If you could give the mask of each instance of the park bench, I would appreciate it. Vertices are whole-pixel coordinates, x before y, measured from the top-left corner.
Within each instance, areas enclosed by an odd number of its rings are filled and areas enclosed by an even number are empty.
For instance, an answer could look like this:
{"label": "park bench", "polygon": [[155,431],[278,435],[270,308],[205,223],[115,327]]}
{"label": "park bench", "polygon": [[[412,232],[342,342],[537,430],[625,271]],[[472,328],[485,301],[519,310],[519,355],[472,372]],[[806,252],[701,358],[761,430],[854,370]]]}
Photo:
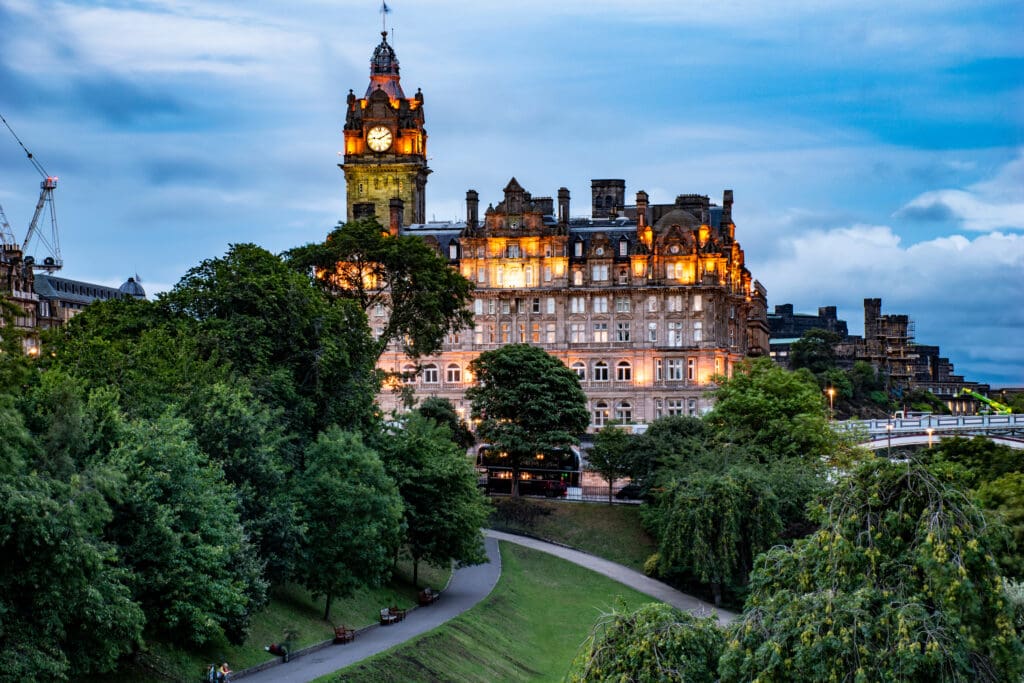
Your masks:
{"label": "park bench", "polygon": [[346,627],[342,625],[334,628],[334,636],[333,643],[338,644],[352,642],[355,637],[355,630]]}
{"label": "park bench", "polygon": [[437,601],[440,597],[440,593],[427,587],[425,589],[419,592],[418,602],[420,606],[427,606]]}
{"label": "park bench", "polygon": [[406,609],[401,609],[396,606],[392,606],[388,608],[390,613],[397,618],[397,621],[401,621],[405,619],[406,613]]}
{"label": "park bench", "polygon": [[396,622],[400,620],[397,614],[393,614],[390,608],[386,607],[380,610],[380,625],[388,625]]}

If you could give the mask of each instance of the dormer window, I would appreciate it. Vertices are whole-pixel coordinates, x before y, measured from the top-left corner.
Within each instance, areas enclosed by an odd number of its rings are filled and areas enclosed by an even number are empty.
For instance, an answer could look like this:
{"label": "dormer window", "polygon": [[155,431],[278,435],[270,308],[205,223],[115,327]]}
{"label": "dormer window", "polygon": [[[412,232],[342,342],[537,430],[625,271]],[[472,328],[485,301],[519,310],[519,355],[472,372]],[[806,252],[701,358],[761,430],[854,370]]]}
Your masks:
{"label": "dormer window", "polygon": [[619,242],[619,256],[628,256],[629,248],[629,243],[626,238],[622,238]]}
{"label": "dormer window", "polygon": [[574,244],[574,257],[583,257],[583,240],[577,240]]}
{"label": "dormer window", "polygon": [[459,246],[456,241],[452,241],[449,245],[449,258],[453,260],[457,259],[459,256]]}

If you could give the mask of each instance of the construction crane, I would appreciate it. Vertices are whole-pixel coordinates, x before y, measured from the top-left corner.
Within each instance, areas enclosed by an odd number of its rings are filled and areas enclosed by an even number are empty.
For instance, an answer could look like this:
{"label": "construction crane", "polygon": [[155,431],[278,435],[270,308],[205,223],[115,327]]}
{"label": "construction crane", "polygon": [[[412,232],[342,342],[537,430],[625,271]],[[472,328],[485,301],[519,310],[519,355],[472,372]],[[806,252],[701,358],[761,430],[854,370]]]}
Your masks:
{"label": "construction crane", "polygon": [[965,396],[973,398],[987,405],[995,414],[1004,415],[1012,414],[1012,408],[989,398],[968,388],[962,388],[955,396],[960,397]]}
{"label": "construction crane", "polygon": [[[58,178],[48,174],[40,163],[27,148],[1,114],[0,119],[18,143],[35,169],[42,177],[39,196],[34,213],[20,248],[26,266],[50,272],[61,269],[62,265],[56,215],[53,199],[53,193],[57,186]],[[12,251],[20,249],[16,237],[0,207],[0,240],[5,251]],[[45,247],[47,254],[39,263],[34,255],[27,254],[34,238]],[[40,229],[40,218],[45,210],[49,217],[49,235]]]}

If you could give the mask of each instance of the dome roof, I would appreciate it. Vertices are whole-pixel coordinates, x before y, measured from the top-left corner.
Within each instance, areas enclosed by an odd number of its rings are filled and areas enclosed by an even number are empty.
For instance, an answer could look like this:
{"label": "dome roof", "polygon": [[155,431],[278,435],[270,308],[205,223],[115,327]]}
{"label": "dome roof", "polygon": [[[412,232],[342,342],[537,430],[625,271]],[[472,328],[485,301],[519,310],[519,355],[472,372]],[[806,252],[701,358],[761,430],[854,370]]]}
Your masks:
{"label": "dome roof", "polygon": [[371,63],[371,75],[399,75],[399,63],[393,49],[387,42],[387,33],[382,31],[382,42],[378,45],[374,51]]}
{"label": "dome roof", "polygon": [[673,225],[678,225],[685,228],[699,227],[700,222],[694,215],[687,211],[677,208],[662,216],[653,227],[657,230],[661,231]]}
{"label": "dome roof", "polygon": [[144,289],[138,281],[133,277],[129,277],[128,280],[119,287],[119,291],[123,294],[136,298],[143,299],[147,297]]}

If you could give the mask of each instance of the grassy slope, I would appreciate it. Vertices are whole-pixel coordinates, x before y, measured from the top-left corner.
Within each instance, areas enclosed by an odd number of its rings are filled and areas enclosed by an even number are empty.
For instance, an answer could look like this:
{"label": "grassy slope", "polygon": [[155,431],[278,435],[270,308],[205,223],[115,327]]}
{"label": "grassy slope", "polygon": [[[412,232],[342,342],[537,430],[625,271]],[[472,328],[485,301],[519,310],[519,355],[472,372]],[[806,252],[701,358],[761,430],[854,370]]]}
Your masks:
{"label": "grassy slope", "polygon": [[[388,586],[365,590],[348,599],[335,599],[331,610],[332,624],[323,620],[323,600],[315,600],[302,588],[290,586],[274,591],[272,602],[253,619],[249,637],[243,645],[235,646],[225,642],[211,645],[200,650],[182,650],[163,643],[150,643],[148,650],[140,659],[141,663],[127,665],[117,673],[96,677],[93,681],[107,683],[126,683],[138,681],[197,681],[210,663],[228,661],[233,669],[238,670],[260,663],[271,658],[263,648],[270,643],[282,641],[284,629],[291,628],[298,632],[297,648],[318,643],[333,636],[333,624],[359,628],[376,622],[381,606],[388,605],[410,606],[415,603],[417,590],[411,583],[411,563],[400,563],[398,574]],[[451,570],[441,570],[421,564],[419,572],[419,586],[445,587]]]}
{"label": "grassy slope", "polygon": [[502,527],[508,530],[525,532],[544,539],[564,544],[630,567],[642,571],[644,561],[656,550],[655,541],[643,530],[639,516],[639,505],[609,505],[601,503],[577,503],[537,501],[531,503],[550,511],[550,514],[538,516],[532,528],[522,525]]}
{"label": "grassy slope", "polygon": [[650,602],[650,598],[602,576],[549,555],[504,542],[501,546],[503,566],[501,580],[491,595],[471,610],[432,632],[364,662],[317,680],[324,682],[344,681],[371,682],[441,681],[490,683],[494,681],[560,681],[567,672],[573,657],[602,612],[607,612],[620,597],[629,609]]}

